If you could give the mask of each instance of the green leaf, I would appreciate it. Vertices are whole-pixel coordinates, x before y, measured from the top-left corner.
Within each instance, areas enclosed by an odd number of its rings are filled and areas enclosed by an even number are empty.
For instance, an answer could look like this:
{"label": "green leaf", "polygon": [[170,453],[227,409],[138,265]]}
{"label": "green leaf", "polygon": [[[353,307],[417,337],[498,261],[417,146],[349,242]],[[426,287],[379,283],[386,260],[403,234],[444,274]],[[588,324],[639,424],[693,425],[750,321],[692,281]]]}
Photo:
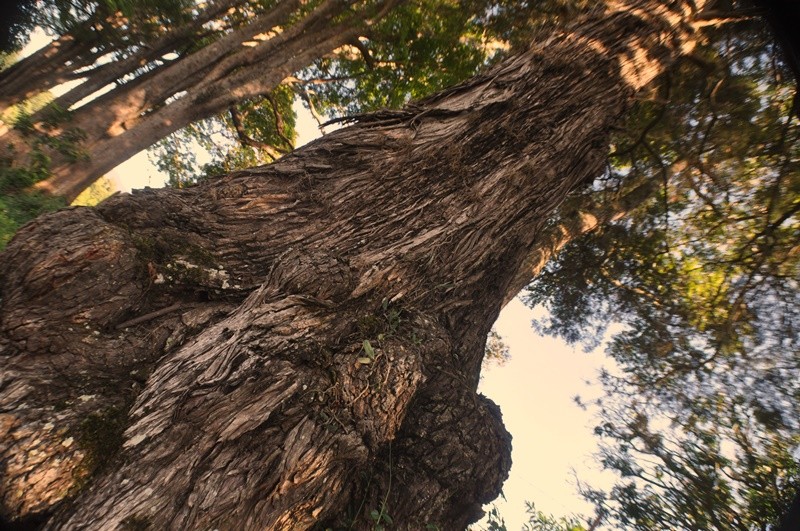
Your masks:
{"label": "green leaf", "polygon": [[364,340],[363,343],[363,349],[371,361],[375,359],[375,352],[369,340]]}

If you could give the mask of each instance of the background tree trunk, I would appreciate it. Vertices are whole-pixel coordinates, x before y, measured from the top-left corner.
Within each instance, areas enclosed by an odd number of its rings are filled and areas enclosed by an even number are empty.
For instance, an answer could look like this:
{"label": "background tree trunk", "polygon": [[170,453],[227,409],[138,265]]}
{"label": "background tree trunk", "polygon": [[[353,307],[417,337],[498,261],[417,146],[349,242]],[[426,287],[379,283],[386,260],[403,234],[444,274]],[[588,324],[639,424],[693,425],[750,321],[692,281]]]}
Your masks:
{"label": "background tree trunk", "polygon": [[[87,14],[87,18],[75,26],[72,30],[30,55],[21,59],[0,73],[0,111],[68,81],[87,78],[87,82],[56,99],[61,108],[66,108],[103,87],[136,73],[142,67],[186,47],[194,39],[209,35],[201,30],[203,25],[220,17],[229,9],[241,6],[244,0],[213,0],[199,10],[192,10],[185,23],[171,26],[158,36],[141,34],[136,27],[132,27],[129,20],[118,20],[94,6],[95,10]],[[117,55],[114,61],[96,65],[98,58],[110,53]],[[108,25],[114,26],[113,35],[108,35]],[[83,70],[88,67],[93,67],[87,72]]]}
{"label": "background tree trunk", "polygon": [[476,392],[486,336],[523,261],[554,210],[575,185],[600,174],[607,153],[609,132],[630,104],[634,93],[692,41],[689,6],[641,0],[605,12],[598,9],[574,28],[468,82],[399,111],[370,114],[270,166],[234,173],[189,189],[148,191],[113,198],[95,209],[71,209],[45,216],[19,230],[0,260],[0,356],[0,445],[3,516],[12,520],[47,515],[49,528],[148,526],[154,529],[308,528],[314,525],[366,528],[389,515],[400,529],[460,529],[480,516],[482,504],[496,497],[510,466],[510,442],[496,406]]}
{"label": "background tree trunk", "polygon": [[[120,60],[98,66],[90,72],[67,72],[65,67],[30,78],[24,84],[12,76],[0,75],[0,110],[5,92],[7,102],[16,102],[30,95],[30,84],[44,83],[44,75],[54,83],[66,81],[72,73],[77,80],[85,76],[85,81],[55,100],[55,108],[61,112],[109,84],[117,84],[110,91],[74,109],[66,120],[59,116],[59,122],[53,127],[53,106],[47,106],[32,117],[33,128],[38,133],[56,137],[68,129],[79,135],[71,149],[63,150],[62,142],[36,143],[38,135],[29,130],[0,130],[0,138],[6,149],[13,153],[15,165],[25,165],[37,149],[48,156],[50,177],[38,183],[37,188],[71,202],[86,188],[111,169],[170,134],[196,121],[223,113],[234,103],[269,94],[287,77],[356,38],[367,26],[386,14],[398,1],[389,0],[360,4],[326,0],[307,13],[302,13],[303,5],[293,0],[286,0],[195,52],[170,60],[161,58],[173,49],[191,45],[193,34],[201,30],[200,22],[213,18],[236,2],[228,0],[212,4],[195,19],[165,34],[151,46],[147,44]],[[72,45],[82,52],[81,43],[66,37],[33,57],[22,61],[33,68],[53,54],[68,54]],[[144,74],[140,71],[146,64],[149,68]],[[46,61],[42,68],[52,66]]]}

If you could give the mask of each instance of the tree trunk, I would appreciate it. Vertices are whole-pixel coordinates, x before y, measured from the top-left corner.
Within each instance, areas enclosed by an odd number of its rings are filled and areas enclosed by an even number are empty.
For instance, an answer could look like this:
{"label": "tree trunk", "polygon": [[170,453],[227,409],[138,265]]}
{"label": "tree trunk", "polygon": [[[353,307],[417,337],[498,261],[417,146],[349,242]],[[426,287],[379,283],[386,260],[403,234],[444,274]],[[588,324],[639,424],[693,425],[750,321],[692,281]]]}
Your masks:
{"label": "tree trunk", "polygon": [[109,119],[108,112],[92,113],[96,106],[103,106],[104,99],[81,111],[70,124],[85,132],[90,132],[80,146],[90,154],[88,158],[74,162],[63,156],[53,155],[54,162],[51,167],[51,177],[37,184],[37,188],[71,201],[101,176],[166,136],[196,121],[219,114],[236,102],[270,93],[288,76],[311,63],[314,59],[332,51],[354,36],[356,29],[337,26],[324,31],[308,33],[285,49],[279,50],[266,61],[259,62],[248,69],[211,82],[200,82],[179,99],[170,102],[150,113],[131,112],[131,106],[139,107],[139,101],[114,98],[106,107],[119,112],[120,116]]}
{"label": "tree trunk", "polygon": [[0,439],[2,512],[6,519],[46,518],[47,529],[302,529],[314,526],[364,529],[393,520],[398,529],[460,529],[480,516],[481,505],[496,497],[510,466],[510,442],[495,404],[476,393],[485,338],[526,255],[553,212],[573,186],[601,173],[612,127],[630,105],[634,94],[692,41],[690,8],[676,1],[670,9],[655,0],[634,0],[606,12],[598,8],[571,31],[560,34],[466,83],[398,111],[367,115],[272,165],[236,173],[184,190],[151,190],[115,197],[94,209],[76,208],[41,217],[18,232],[0,260]]}
{"label": "tree trunk", "polygon": [[55,99],[53,103],[63,109],[67,109],[105,87],[124,79],[128,76],[136,75],[144,65],[152,65],[154,61],[164,60],[165,56],[187,47],[192,41],[203,37],[203,26],[210,22],[218,20],[227,11],[240,5],[243,0],[218,0],[209,4],[187,23],[173,28],[152,42],[146,43],[124,57],[105,64],[95,65],[90,71],[83,74],[72,71],[74,76],[87,78],[81,84]]}
{"label": "tree trunk", "polygon": [[[137,34],[136,29],[122,21],[114,21],[96,11],[73,30],[0,72],[0,112],[33,96],[51,89],[65,82],[86,78],[86,82],[55,100],[60,107],[66,108],[111,83],[117,82],[136,73],[143,67],[185,47],[194,39],[202,36],[201,30],[203,25],[224,15],[227,10],[241,4],[243,0],[216,0],[206,4],[204,9],[191,14],[189,22],[173,27],[156,37]],[[115,59],[98,66],[97,60],[109,54],[115,54]],[[102,29],[110,24],[116,27],[114,36],[104,35]]]}
{"label": "tree trunk", "polygon": [[[73,149],[62,152],[55,146],[40,143],[34,148],[35,137],[24,131],[11,130],[0,136],[5,144],[12,147],[16,165],[24,165],[36,149],[44,151],[48,158],[51,176],[36,186],[52,195],[65,197],[70,202],[102,175],[171,133],[193,122],[222,113],[234,103],[270,93],[287,77],[357,37],[365,27],[384,15],[399,0],[382,0],[357,7],[337,0],[326,0],[301,18],[297,11],[304,6],[296,0],[284,0],[271,9],[250,20],[244,25],[195,52],[172,62],[154,66],[150,71],[131,80],[121,81],[154,58],[150,47],[144,47],[129,58],[101,66],[82,84],[60,97],[56,102],[63,109],[104,85],[119,80],[119,86],[74,110],[67,122],[47,134],[60,134],[63,127],[80,133],[81,139]],[[162,55],[168,44],[174,46],[196,27],[196,23],[176,29],[163,37],[167,44],[159,45]],[[212,4],[203,14],[206,19],[234,0]],[[34,116],[34,123],[47,123],[47,107]],[[290,25],[291,17],[300,18]],[[76,160],[76,149],[82,155]]]}
{"label": "tree trunk", "polygon": [[60,84],[73,79],[72,74],[77,70],[87,65],[86,60],[95,61],[98,57],[98,53],[91,51],[93,43],[88,40],[77,40],[71,33],[60,37],[44,47],[0,72],[0,112],[4,111],[9,107],[50,89]]}
{"label": "tree trunk", "polygon": [[615,200],[597,201],[590,195],[580,195],[572,201],[567,200],[557,211],[558,222],[540,232],[510,285],[503,302],[503,307],[521,292],[534,278],[540,274],[548,262],[566,246],[581,237],[617,220],[624,218],[647,200],[658,187],[659,183],[651,179],[641,182],[637,182],[633,188]]}

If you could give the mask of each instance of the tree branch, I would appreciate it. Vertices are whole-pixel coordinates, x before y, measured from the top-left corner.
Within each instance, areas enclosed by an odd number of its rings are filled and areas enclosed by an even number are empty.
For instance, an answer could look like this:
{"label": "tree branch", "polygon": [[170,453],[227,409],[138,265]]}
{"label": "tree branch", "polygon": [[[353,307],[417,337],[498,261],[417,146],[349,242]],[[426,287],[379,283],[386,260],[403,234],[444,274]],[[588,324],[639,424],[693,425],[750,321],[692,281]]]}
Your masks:
{"label": "tree branch", "polygon": [[263,151],[274,161],[287,152],[275,147],[265,142],[257,140],[248,135],[243,124],[243,117],[235,107],[231,106],[229,111],[234,128],[241,144],[247,146],[253,147]]}
{"label": "tree branch", "polygon": [[294,144],[285,134],[284,128],[285,126],[283,118],[278,110],[277,103],[271,94],[266,94],[265,98],[270,104],[275,122],[276,133],[281,138],[288,148],[287,152],[294,149]]}
{"label": "tree branch", "polygon": [[318,124],[318,129],[324,136],[325,132],[323,126],[326,121],[318,112],[308,91],[304,86],[300,85],[296,85],[296,92],[305,103],[306,103],[311,114],[314,119]]}
{"label": "tree branch", "polygon": [[369,70],[374,70],[375,64],[374,60],[369,50],[359,37],[355,37],[348,43],[358,49],[362,56]]}

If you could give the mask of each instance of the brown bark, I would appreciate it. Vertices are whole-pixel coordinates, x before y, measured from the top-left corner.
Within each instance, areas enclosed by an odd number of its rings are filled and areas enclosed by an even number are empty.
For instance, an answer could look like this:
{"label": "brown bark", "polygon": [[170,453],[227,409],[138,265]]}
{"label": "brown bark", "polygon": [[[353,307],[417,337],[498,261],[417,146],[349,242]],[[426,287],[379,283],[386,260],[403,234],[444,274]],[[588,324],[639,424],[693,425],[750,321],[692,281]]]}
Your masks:
{"label": "brown bark", "polygon": [[523,290],[565,246],[583,236],[596,230],[612,222],[623,218],[640,205],[645,202],[658,187],[659,183],[652,180],[636,183],[632,189],[615,199],[597,202],[591,195],[584,194],[564,203],[557,212],[558,222],[540,232],[510,285],[503,302],[503,307],[507,304]]}
{"label": "brown bark", "polygon": [[0,112],[14,105],[72,79],[72,73],[77,69],[87,65],[87,60],[93,60],[97,58],[97,53],[92,53],[92,42],[88,40],[77,40],[71,33],[60,37],[31,55],[0,72]]}
{"label": "brown bark", "polygon": [[276,88],[286,77],[311,63],[314,59],[335,49],[356,30],[335,26],[326,32],[311,33],[291,43],[290,47],[278,51],[267,60],[241,70],[228,77],[208,84],[200,82],[185,95],[148,114],[129,114],[126,109],[123,113],[129,117],[128,121],[119,122],[115,119],[111,121],[112,130],[105,129],[109,126],[105,113],[94,115],[87,110],[71,123],[83,131],[90,130],[89,138],[80,145],[90,153],[89,159],[73,162],[55,155],[50,178],[37,184],[37,188],[71,201],[98,178],[137,153],[147,148],[160,139],[198,120],[219,114],[236,102],[267,94]]}
{"label": "brown bark", "polygon": [[[371,510],[390,515],[398,529],[460,529],[480,515],[482,504],[496,497],[510,466],[510,442],[496,406],[476,392],[485,338],[525,257],[550,216],[572,187],[601,172],[611,128],[632,102],[633,94],[693,39],[684,22],[694,14],[685,5],[635,0],[604,13],[597,9],[582,24],[464,84],[399,111],[367,115],[269,166],[235,173],[189,189],[148,191],[113,198],[94,209],[72,209],[45,216],[20,230],[0,260],[0,461],[3,465],[0,501],[5,518],[19,519],[45,512],[51,529],[149,527],[153,529],[301,529],[313,526],[372,528]],[[138,323],[120,332],[119,323]]]}
{"label": "brown bark", "polygon": [[[62,108],[66,108],[111,83],[118,82],[127,76],[133,75],[144,66],[190,44],[192,39],[202,36],[201,28],[205,23],[220,18],[228,9],[241,4],[243,0],[216,0],[207,4],[184,24],[166,30],[160,35],[146,35],[137,33],[136,28],[127,24],[124,30],[121,23],[110,20],[99,12],[92,13],[89,18],[73,30],[0,73],[0,111],[42,92],[49,90],[64,82],[86,78],[85,82],[54,100]],[[112,52],[119,57],[100,66],[96,60]],[[113,35],[103,34],[108,25],[116,26]]]}
{"label": "brown bark", "polygon": [[218,0],[209,5],[188,23],[172,29],[151,43],[147,43],[140,47],[134,52],[121,59],[102,65],[95,66],[93,70],[85,74],[86,80],[78,86],[55,99],[54,104],[63,109],[68,109],[81,100],[90,96],[104,87],[136,73],[144,66],[189,46],[192,39],[201,38],[203,33],[202,29],[203,25],[220,17],[229,9],[241,4],[243,0]]}

